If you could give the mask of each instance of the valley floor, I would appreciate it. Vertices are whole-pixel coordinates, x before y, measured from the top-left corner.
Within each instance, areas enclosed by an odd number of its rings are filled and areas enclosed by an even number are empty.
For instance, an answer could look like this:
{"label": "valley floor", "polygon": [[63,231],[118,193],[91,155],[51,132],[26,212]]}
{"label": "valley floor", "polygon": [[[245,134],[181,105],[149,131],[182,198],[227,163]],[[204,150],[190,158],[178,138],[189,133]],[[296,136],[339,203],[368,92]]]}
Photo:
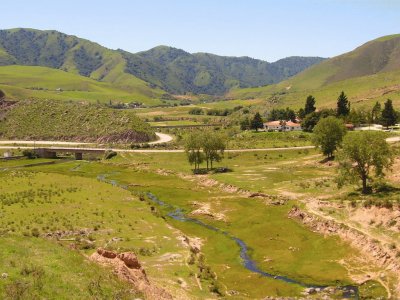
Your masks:
{"label": "valley floor", "polygon": [[[98,162],[58,160],[56,164],[31,165],[35,160],[0,161],[0,246],[0,273],[8,274],[0,282],[0,295],[10,296],[19,293],[25,297],[44,296],[57,299],[86,297],[115,297],[117,291],[125,300],[136,297],[126,293],[126,285],[107,278],[107,270],[85,260],[100,246],[117,252],[132,251],[136,253],[151,282],[178,299],[198,299],[224,297],[235,299],[261,299],[267,296],[339,299],[343,297],[368,299],[398,297],[398,279],[388,266],[367,255],[364,250],[338,234],[319,231],[295,218],[289,218],[294,206],[320,218],[321,222],[331,220],[362,233],[384,247],[400,249],[400,238],[396,203],[393,209],[363,208],[362,203],[367,199],[349,194],[351,189],[338,191],[334,183],[334,164],[318,162],[323,158],[312,149],[227,153],[223,164],[233,172],[196,176],[192,175],[184,153],[120,153],[111,160]],[[394,191],[380,196],[395,201],[398,194]],[[61,266],[73,258],[77,262],[69,270]],[[395,172],[391,178],[394,187],[399,185]],[[350,201],[355,199],[359,202],[355,207]],[[38,163],[52,162],[41,158]],[[81,281],[73,274],[81,274]]]}

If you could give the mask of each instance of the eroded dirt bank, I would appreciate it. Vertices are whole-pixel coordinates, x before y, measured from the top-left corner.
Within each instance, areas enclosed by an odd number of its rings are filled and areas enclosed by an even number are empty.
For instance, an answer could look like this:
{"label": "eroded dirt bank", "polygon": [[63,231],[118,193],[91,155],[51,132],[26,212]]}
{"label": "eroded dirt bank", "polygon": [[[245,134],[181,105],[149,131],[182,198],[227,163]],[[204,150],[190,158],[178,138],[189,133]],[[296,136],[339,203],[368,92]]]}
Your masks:
{"label": "eroded dirt bank", "polygon": [[[352,246],[360,251],[364,255],[367,260],[372,262],[398,277],[400,273],[400,259],[397,255],[397,249],[392,248],[388,245],[384,245],[378,241],[366,235],[355,229],[331,220],[324,219],[302,210],[295,206],[289,211],[288,216],[291,218],[299,221],[313,231],[326,235],[338,235],[343,240],[347,242]],[[400,281],[394,282],[396,296],[400,296]],[[367,274],[365,278],[360,278],[359,283],[370,279]]]}

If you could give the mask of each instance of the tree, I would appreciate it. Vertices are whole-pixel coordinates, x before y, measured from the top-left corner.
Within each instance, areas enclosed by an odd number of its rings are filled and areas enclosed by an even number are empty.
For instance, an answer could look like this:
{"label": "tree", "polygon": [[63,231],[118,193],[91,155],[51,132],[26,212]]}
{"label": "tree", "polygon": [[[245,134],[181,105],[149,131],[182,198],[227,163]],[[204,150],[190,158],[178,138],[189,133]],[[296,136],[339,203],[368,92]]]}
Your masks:
{"label": "tree", "polygon": [[337,100],[337,116],[340,117],[344,117],[348,115],[350,111],[350,102],[349,102],[347,97],[343,91],[342,91]]}
{"label": "tree", "polygon": [[306,100],[306,102],[304,110],[304,114],[307,115],[315,111],[316,110],[315,103],[315,98],[311,95],[309,95]]}
{"label": "tree", "polygon": [[371,114],[371,116],[372,122],[377,123],[379,123],[381,116],[382,111],[380,102],[377,101],[372,109]]}
{"label": "tree", "polygon": [[362,185],[362,193],[365,194],[369,192],[368,182],[372,180],[371,172],[374,172],[375,177],[384,177],[384,170],[389,169],[393,162],[393,153],[384,136],[381,132],[375,132],[364,131],[352,133],[346,136],[343,141],[342,148],[337,155],[337,159],[339,163],[339,168],[338,185],[340,187],[347,183],[354,183],[361,179]]}
{"label": "tree", "polygon": [[249,130],[251,126],[250,125],[250,121],[248,117],[245,117],[240,123],[240,129],[243,130]]}
{"label": "tree", "polygon": [[314,128],[319,121],[320,119],[325,118],[329,116],[335,116],[336,112],[332,109],[324,109],[317,112],[313,112],[309,114],[305,117],[301,123],[303,130],[307,132],[312,132]]}
{"label": "tree", "polygon": [[289,120],[293,122],[296,122],[296,115],[295,111],[289,108],[286,108],[285,115],[284,121],[285,120]]}
{"label": "tree", "polygon": [[204,155],[201,151],[203,139],[201,135],[197,133],[192,132],[186,137],[185,144],[185,151],[187,155],[189,163],[192,165],[194,164],[194,169],[195,171],[199,169],[200,164],[204,161]]}
{"label": "tree", "polygon": [[329,158],[333,157],[334,152],[341,143],[347,131],[342,120],[335,118],[337,117],[330,116],[329,117],[321,119],[317,124],[314,129],[314,134],[312,138],[314,145],[320,148],[323,154]]}
{"label": "tree", "polygon": [[209,131],[208,131],[204,133],[202,140],[202,147],[205,159],[206,159],[207,165],[207,171],[209,168],[209,162],[212,170],[213,167],[213,162],[215,161],[219,161],[222,159],[226,145],[225,138],[220,134],[215,132]]}
{"label": "tree", "polygon": [[397,120],[397,114],[393,107],[392,100],[388,99],[385,103],[384,105],[384,109],[382,110],[381,117],[381,124],[386,127],[392,126],[396,124]]}
{"label": "tree", "polygon": [[261,116],[259,112],[257,112],[254,116],[254,117],[251,122],[251,129],[253,129],[257,131],[259,130],[257,129],[263,128],[263,121]]}
{"label": "tree", "polygon": [[298,111],[298,113],[297,113],[300,119],[304,119],[305,115],[306,116],[304,108],[300,108]]}

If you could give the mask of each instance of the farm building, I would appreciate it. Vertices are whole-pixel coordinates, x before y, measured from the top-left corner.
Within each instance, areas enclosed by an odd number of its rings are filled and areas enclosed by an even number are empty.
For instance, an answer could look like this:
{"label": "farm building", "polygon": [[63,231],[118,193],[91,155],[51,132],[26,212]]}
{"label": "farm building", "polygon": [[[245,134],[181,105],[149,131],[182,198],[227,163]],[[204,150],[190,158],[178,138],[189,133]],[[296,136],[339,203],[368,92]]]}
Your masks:
{"label": "farm building", "polygon": [[264,123],[264,130],[269,131],[301,131],[302,129],[301,124],[292,122],[293,121],[270,121],[272,122],[268,122]]}

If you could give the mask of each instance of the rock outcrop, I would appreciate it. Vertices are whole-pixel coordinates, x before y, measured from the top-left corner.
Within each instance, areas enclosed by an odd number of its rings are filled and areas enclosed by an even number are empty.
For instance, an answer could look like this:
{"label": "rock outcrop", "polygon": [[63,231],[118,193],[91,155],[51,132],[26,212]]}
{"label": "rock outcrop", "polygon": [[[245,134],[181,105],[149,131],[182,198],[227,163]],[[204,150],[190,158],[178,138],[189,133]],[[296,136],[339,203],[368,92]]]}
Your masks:
{"label": "rock outcrop", "polygon": [[105,266],[110,266],[114,269],[114,273],[120,278],[127,281],[133,285],[136,290],[143,293],[146,299],[163,300],[174,299],[168,292],[163,289],[156,286],[150,282],[143,268],[134,253],[130,252],[118,253],[100,248],[90,256],[91,260]]}

